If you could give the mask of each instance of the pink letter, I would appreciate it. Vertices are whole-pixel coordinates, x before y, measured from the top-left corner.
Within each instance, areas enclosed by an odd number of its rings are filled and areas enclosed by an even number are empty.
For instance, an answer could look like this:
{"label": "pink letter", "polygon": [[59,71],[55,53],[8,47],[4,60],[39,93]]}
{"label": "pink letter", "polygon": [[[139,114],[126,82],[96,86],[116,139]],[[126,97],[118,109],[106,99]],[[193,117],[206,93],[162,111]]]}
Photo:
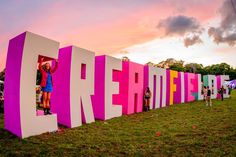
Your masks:
{"label": "pink letter", "polygon": [[114,100],[113,98],[114,94],[119,94],[119,83],[117,82],[113,82],[114,80],[114,72],[120,71],[122,68],[122,64],[121,60],[108,56],[102,55],[104,56],[96,56],[95,61],[95,94],[93,98],[93,105],[95,118],[98,119],[105,120],[110,119],[114,117],[118,117],[122,115],[122,107],[123,106],[114,104]]}
{"label": "pink letter", "polygon": [[119,100],[123,107],[123,109],[122,113],[125,114],[131,114],[137,112],[142,112],[143,106],[143,91],[144,71],[144,66],[140,64],[128,61],[123,61],[122,67],[122,71],[119,75],[121,76],[118,79],[120,83],[120,93],[116,98],[116,100]]}
{"label": "pink letter", "polygon": [[190,102],[195,100],[195,98],[192,94],[194,91],[194,84],[193,82],[195,78],[195,74],[191,73],[185,73],[185,90],[186,88],[185,93],[185,102]]}
{"label": "pink letter", "polygon": [[60,66],[55,74],[54,85],[54,93],[52,93],[52,110],[58,114],[58,123],[62,124],[71,128],[76,127],[82,125],[82,121],[88,123],[95,122],[94,117],[91,99],[91,97],[94,93],[94,63],[95,53],[73,46],[60,49],[59,56],[59,60]]}

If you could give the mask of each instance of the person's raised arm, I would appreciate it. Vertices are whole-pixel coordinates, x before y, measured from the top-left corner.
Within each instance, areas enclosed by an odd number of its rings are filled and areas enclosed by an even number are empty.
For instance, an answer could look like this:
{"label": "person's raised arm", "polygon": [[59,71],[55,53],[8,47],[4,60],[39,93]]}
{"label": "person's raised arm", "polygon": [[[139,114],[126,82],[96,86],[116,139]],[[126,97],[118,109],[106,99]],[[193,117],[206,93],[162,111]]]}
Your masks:
{"label": "person's raised arm", "polygon": [[53,73],[57,70],[58,66],[58,60],[56,58],[55,62],[56,62],[55,66],[52,70],[51,72]]}
{"label": "person's raised arm", "polygon": [[43,56],[40,60],[38,67],[38,68],[41,73],[43,71],[42,64],[42,63],[44,59]]}

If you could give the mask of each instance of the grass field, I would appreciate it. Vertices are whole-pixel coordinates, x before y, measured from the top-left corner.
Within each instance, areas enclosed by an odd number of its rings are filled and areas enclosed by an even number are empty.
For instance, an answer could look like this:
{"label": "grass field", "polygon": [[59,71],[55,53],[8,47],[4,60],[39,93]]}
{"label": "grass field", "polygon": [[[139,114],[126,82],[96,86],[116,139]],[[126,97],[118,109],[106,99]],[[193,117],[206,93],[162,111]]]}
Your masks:
{"label": "grass field", "polygon": [[[63,129],[59,132],[55,133],[47,133],[42,135],[36,136],[21,140],[3,129],[3,115],[0,113],[0,156],[236,156],[236,90],[232,94],[232,98],[224,101],[214,100],[212,107],[206,107],[204,102],[196,102],[172,106],[147,112],[116,118],[106,121],[96,121],[95,123],[84,125],[80,127],[72,129]],[[160,131],[160,136],[155,135]]]}

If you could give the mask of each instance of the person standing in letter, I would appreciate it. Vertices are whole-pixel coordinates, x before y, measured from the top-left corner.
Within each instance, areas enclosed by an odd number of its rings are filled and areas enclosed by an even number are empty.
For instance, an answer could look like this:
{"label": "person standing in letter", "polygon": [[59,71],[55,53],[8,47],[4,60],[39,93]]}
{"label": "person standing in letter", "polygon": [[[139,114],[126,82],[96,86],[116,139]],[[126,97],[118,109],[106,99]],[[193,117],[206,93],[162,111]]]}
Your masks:
{"label": "person standing in letter", "polygon": [[149,87],[147,87],[144,94],[144,111],[149,111],[150,109],[150,101],[151,95],[152,95]]}
{"label": "person standing in letter", "polygon": [[224,97],[224,87],[223,86],[221,87],[219,92],[221,96],[221,100],[223,101],[224,99],[223,95]]}
{"label": "person standing in letter", "polygon": [[209,86],[207,86],[207,97],[206,101],[207,99],[206,106],[210,105],[211,106],[212,106],[211,97],[211,88],[210,90]]}
{"label": "person standing in letter", "polygon": [[43,65],[42,64],[43,60],[44,62],[44,58],[41,58],[39,65],[39,71],[41,72],[42,78],[40,86],[41,86],[43,94],[43,105],[44,115],[51,114],[50,109],[50,102],[51,94],[53,87],[53,82],[52,75],[56,70],[58,66],[58,60],[56,60],[56,64],[54,68],[52,69],[51,70],[51,66],[48,62]]}

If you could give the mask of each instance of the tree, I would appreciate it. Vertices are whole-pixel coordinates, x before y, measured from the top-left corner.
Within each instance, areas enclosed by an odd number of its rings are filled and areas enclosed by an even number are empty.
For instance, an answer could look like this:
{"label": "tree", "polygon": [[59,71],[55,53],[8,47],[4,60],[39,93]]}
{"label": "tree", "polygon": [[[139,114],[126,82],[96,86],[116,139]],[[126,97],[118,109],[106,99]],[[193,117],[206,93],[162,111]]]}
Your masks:
{"label": "tree", "polygon": [[154,63],[153,63],[149,61],[150,62],[145,63],[147,64],[145,65],[154,66]]}
{"label": "tree", "polygon": [[194,63],[189,63],[185,65],[186,71],[187,72],[193,73],[197,73],[202,74],[203,72],[203,65],[202,64]]}
{"label": "tree", "polygon": [[185,68],[183,63],[179,62],[177,63],[175,63],[169,66],[169,69],[177,71],[180,71],[185,72],[186,70],[186,68]]}
{"label": "tree", "polygon": [[0,73],[0,80],[3,81],[5,80],[5,69],[1,72]]}
{"label": "tree", "polygon": [[176,60],[172,58],[169,58],[164,61],[160,62],[154,66],[162,68],[164,68],[168,69],[172,67],[173,69],[177,67],[179,68],[180,66],[184,64],[184,61],[180,60]]}
{"label": "tree", "polygon": [[37,70],[36,83],[36,85],[40,85],[41,79],[42,78],[41,74],[39,70]]}
{"label": "tree", "polygon": [[130,61],[130,60],[127,56],[123,56],[122,59],[122,61]]}
{"label": "tree", "polygon": [[229,74],[230,80],[232,80],[236,79],[236,67],[235,69],[231,67],[231,68],[228,73],[227,71],[228,76]]}
{"label": "tree", "polygon": [[[236,68],[231,67],[229,64],[225,63],[215,64],[204,67],[202,64],[194,63],[189,63],[184,65],[184,61],[180,60],[179,61],[172,58],[169,58],[168,60],[162,61],[154,65],[157,67],[169,69],[177,71],[188,72],[201,74],[202,76],[205,75],[211,74],[214,75],[229,75],[230,79],[231,80],[236,79]],[[148,62],[149,64],[153,64],[154,63]]]}

